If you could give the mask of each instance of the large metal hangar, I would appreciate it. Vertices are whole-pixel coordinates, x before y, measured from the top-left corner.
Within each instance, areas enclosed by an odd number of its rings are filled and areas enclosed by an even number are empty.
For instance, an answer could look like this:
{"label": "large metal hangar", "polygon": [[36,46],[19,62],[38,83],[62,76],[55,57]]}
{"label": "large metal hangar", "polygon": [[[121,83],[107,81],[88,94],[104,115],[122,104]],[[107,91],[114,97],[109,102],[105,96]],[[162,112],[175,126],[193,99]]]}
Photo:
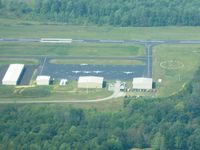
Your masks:
{"label": "large metal hangar", "polygon": [[10,64],[9,67],[6,72],[3,78],[2,83],[4,85],[17,85],[19,81],[22,74],[24,68],[24,64]]}
{"label": "large metal hangar", "polygon": [[103,77],[91,76],[81,76],[80,78],[79,76],[78,83],[78,88],[103,88],[104,77],[103,79]]}
{"label": "large metal hangar", "polygon": [[137,77],[138,78],[133,78],[133,83],[132,81],[133,87],[133,89],[136,90],[151,90],[153,87],[153,79],[151,78]]}

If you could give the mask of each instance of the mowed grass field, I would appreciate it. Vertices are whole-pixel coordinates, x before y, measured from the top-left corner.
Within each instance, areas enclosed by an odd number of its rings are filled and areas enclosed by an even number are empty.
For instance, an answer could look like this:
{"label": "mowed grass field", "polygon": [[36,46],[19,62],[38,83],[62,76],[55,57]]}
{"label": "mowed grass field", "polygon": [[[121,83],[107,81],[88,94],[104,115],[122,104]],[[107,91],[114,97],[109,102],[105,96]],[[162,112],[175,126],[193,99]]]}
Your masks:
{"label": "mowed grass field", "polygon": [[77,86],[77,82],[75,81],[71,81],[65,86],[59,86],[59,82],[52,84],[54,85],[46,86],[32,86],[28,87],[24,86],[20,86],[16,87],[12,86],[6,86],[0,85],[0,90],[1,100],[11,100],[15,99],[26,100],[44,100],[86,100],[102,98],[112,95],[112,92],[109,92],[106,88],[102,89],[78,89]]}
{"label": "mowed grass field", "polygon": [[144,55],[144,47],[140,45],[114,44],[107,44],[109,43],[103,44],[99,44],[93,43],[95,44],[84,43],[80,44],[76,43],[68,44],[62,44],[42,43],[14,43],[16,42],[8,43],[0,42],[0,56],[80,56],[78,57],[87,56],[97,56],[95,57],[102,56],[123,57],[128,57],[139,56]]}
{"label": "mowed grass field", "polygon": [[145,65],[145,63],[141,61],[135,60],[131,60],[121,59],[117,60],[119,59],[93,59],[89,58],[87,59],[54,59],[50,60],[50,63],[55,64],[88,64],[103,65],[117,65],[115,64],[120,65]]}
{"label": "mowed grass field", "polygon": [[82,38],[91,39],[125,39],[129,40],[133,39],[138,40],[149,40],[156,39],[161,40],[159,39],[172,40],[195,40],[200,39],[200,27],[122,27],[100,26],[82,26],[62,24],[55,23],[49,22],[41,22],[25,21],[18,19],[10,19],[0,18],[0,38],[17,38],[21,37],[26,38],[40,38],[44,37],[59,38],[69,38],[78,39]]}
{"label": "mowed grass field", "polygon": [[[58,86],[58,84],[49,86],[40,86],[26,87],[22,87],[6,86],[0,85],[0,101],[9,101],[16,102],[19,100],[31,101],[38,100],[44,101],[53,100],[53,101],[60,100],[89,100],[93,99],[104,98],[109,96],[113,94],[112,93],[106,89],[78,89],[75,81],[72,82],[70,82],[65,86]],[[75,103],[62,103],[50,104],[53,105],[64,105],[69,106],[86,109],[90,109],[93,108],[99,111],[115,111],[119,110],[123,108],[123,98],[117,98],[119,99],[114,99],[107,101],[98,102],[82,103],[77,102]]]}
{"label": "mowed grass field", "polygon": [[[163,97],[164,96],[168,96],[174,94],[183,88],[185,84],[191,80],[193,76],[193,75],[200,65],[200,45],[159,45],[154,48],[153,53],[153,77],[154,79],[157,83],[158,95],[159,96]],[[162,79],[162,83],[158,83],[158,79]]]}
{"label": "mowed grass field", "polygon": [[[66,60],[60,59],[56,59],[60,56],[65,57],[65,56],[88,57],[129,57],[140,56],[144,55],[144,47],[140,45],[112,44],[85,43],[81,44],[76,43],[68,44],[59,44],[37,43],[14,43],[0,43],[0,56],[9,56],[13,58],[9,58],[9,60],[6,60],[2,57],[1,64],[12,63],[30,63],[34,64],[36,63],[33,59],[29,57],[23,60],[20,58],[14,58],[16,56],[24,57],[29,56],[55,56],[56,58],[53,63],[65,64],[71,62],[66,62]],[[43,24],[36,22],[26,22],[20,20],[16,20],[0,19],[0,38],[40,38],[45,37],[68,38],[73,38],[80,39],[78,38],[98,39],[102,33],[106,36],[102,39],[107,39],[106,33],[110,31],[110,27],[106,28],[92,27],[84,27],[67,25],[60,24],[52,25]],[[77,89],[76,84],[71,82],[64,87],[58,86],[58,84],[47,87],[40,86],[32,87],[20,87],[0,86],[0,94],[1,100],[10,100],[14,101],[21,100],[67,100],[94,99],[103,98],[111,95],[113,93],[106,90],[108,89],[95,89],[91,90],[81,89]],[[94,103],[67,103],[67,105],[71,105],[75,107],[90,108],[95,108],[99,110],[114,110],[121,109],[123,104],[123,98],[119,99],[106,102]],[[137,61],[121,60],[123,61],[107,60],[102,61],[100,60],[95,60],[88,61],[82,59],[78,61],[81,62],[93,63],[102,64],[116,64],[120,65],[133,64],[143,65],[142,62]]]}
{"label": "mowed grass field", "polygon": [[[57,24],[45,22],[46,23],[6,19],[0,19],[0,38],[42,38],[46,37],[51,38],[94,39],[107,39],[130,40],[200,40],[200,27],[126,27],[96,26],[81,26],[61,24]],[[160,45],[153,48],[153,77],[155,81],[162,78],[162,83],[157,83],[158,95],[161,97],[168,96],[177,92],[192,78],[193,74],[200,65],[200,45]],[[144,47],[139,45],[113,44],[99,44],[95,43],[91,44],[87,43],[79,44],[58,44],[36,43],[0,43],[0,56],[39,56],[43,55],[48,56],[92,56],[125,57],[140,56],[144,55]],[[0,95],[9,94],[10,89],[12,94],[8,100],[13,100],[15,97],[20,98],[30,97],[26,100],[34,99],[31,95],[37,95],[41,99],[52,100],[58,98],[63,99],[77,99],[81,98],[88,99],[98,97],[105,97],[111,94],[111,93],[105,90],[91,90],[88,94],[86,90],[77,90],[74,86],[70,85],[67,87],[63,87],[51,86],[47,88],[42,87],[26,88],[17,89],[13,87],[0,87]],[[120,100],[106,102],[86,104],[80,104],[76,103],[71,105],[79,107],[89,108],[93,107],[103,109],[112,109],[115,105],[118,109],[122,108],[123,102],[123,98],[119,99]],[[176,64],[170,64],[171,60],[173,62],[180,62],[184,66],[177,69],[170,69],[171,66],[176,68]],[[71,63],[71,61],[61,60],[63,59],[54,59],[52,63]],[[164,62],[170,62],[165,64],[165,68],[160,65]],[[1,60],[0,63],[5,64],[6,60]],[[85,63],[84,59],[78,61]],[[118,64],[124,64],[124,62],[118,62]],[[113,63],[117,65],[117,61]],[[133,64],[139,62],[131,62]],[[102,61],[103,65],[106,62]],[[91,62],[88,59],[87,62]],[[32,63],[36,63],[33,60]]]}
{"label": "mowed grass field", "polygon": [[[90,99],[103,98],[111,95],[112,93],[107,91],[106,89],[89,90],[88,93],[86,89],[79,90],[75,88],[74,89],[75,85],[74,83],[68,83],[71,84],[64,87],[50,86],[52,87],[46,87],[41,86],[26,88],[20,87],[22,88],[17,88],[8,86],[4,86],[0,85],[0,93],[1,97],[0,100],[12,101],[23,100],[29,101],[32,100],[59,100],[63,100],[86,99]],[[79,108],[88,109],[89,109],[93,108],[98,110],[99,111],[116,111],[122,109],[123,105],[123,98],[119,98],[117,99],[113,99],[109,101],[96,102],[86,103],[62,103],[50,104],[53,105],[65,105]]]}
{"label": "mowed grass field", "polygon": [[28,58],[0,58],[0,65],[9,64],[13,63],[14,65],[16,63],[30,65],[35,65],[39,63],[40,62],[36,59]]}

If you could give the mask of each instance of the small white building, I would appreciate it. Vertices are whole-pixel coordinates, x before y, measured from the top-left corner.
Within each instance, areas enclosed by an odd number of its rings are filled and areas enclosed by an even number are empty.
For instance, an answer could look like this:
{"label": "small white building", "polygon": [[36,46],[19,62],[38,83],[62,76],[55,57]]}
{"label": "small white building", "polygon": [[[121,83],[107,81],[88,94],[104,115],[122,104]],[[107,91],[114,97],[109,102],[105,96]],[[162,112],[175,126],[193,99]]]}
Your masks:
{"label": "small white building", "polygon": [[78,83],[78,88],[103,88],[104,77],[103,79],[103,77],[91,76],[81,76],[80,78],[79,76]]}
{"label": "small white building", "polygon": [[133,83],[132,81],[133,87],[133,89],[138,90],[151,90],[153,87],[153,79],[151,78],[137,77],[139,78],[133,78]]}
{"label": "small white building", "polygon": [[62,86],[66,85],[68,81],[67,79],[61,79],[59,85]]}
{"label": "small white building", "polygon": [[10,64],[8,70],[7,68],[7,72],[6,72],[2,81],[2,84],[5,85],[17,85],[22,74],[24,68],[24,64]]}
{"label": "small white building", "polygon": [[39,85],[49,85],[50,83],[50,76],[37,76],[36,80],[36,84]]}

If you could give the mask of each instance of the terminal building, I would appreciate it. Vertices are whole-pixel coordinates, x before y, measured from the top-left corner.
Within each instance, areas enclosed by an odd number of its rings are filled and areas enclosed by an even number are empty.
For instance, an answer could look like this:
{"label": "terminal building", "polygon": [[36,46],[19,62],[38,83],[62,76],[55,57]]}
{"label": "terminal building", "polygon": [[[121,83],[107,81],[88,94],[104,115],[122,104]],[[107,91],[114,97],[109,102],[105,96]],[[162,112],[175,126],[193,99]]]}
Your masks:
{"label": "terminal building", "polygon": [[133,89],[134,90],[149,90],[153,89],[153,79],[151,78],[137,77],[139,78],[133,78],[133,83],[132,81]]}
{"label": "terminal building", "polygon": [[50,78],[52,77],[48,76],[37,76],[36,80],[36,84],[39,85],[49,85],[50,83]]}
{"label": "terminal building", "polygon": [[103,88],[104,77],[103,79],[103,77],[91,76],[81,76],[80,78],[79,76],[78,83],[78,88]]}
{"label": "terminal building", "polygon": [[18,84],[21,77],[23,73],[24,68],[24,64],[10,64],[8,69],[7,70],[7,71],[4,76],[2,82],[3,85],[16,85]]}

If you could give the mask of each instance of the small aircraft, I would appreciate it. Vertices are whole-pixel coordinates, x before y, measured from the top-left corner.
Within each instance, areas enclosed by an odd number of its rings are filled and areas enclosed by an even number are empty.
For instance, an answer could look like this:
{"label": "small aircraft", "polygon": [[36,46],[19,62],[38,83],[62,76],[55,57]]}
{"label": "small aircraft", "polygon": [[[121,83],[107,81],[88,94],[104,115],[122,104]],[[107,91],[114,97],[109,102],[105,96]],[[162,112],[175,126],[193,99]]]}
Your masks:
{"label": "small aircraft", "polygon": [[132,74],[134,72],[123,72],[126,74]]}
{"label": "small aircraft", "polygon": [[84,73],[88,74],[92,72],[88,71],[83,71],[83,73]]}
{"label": "small aircraft", "polygon": [[76,74],[82,72],[80,71],[71,71]]}
{"label": "small aircraft", "polygon": [[85,63],[79,65],[84,66],[89,65],[87,64],[83,64]]}
{"label": "small aircraft", "polygon": [[93,72],[98,74],[103,72],[101,71],[93,71]]}

